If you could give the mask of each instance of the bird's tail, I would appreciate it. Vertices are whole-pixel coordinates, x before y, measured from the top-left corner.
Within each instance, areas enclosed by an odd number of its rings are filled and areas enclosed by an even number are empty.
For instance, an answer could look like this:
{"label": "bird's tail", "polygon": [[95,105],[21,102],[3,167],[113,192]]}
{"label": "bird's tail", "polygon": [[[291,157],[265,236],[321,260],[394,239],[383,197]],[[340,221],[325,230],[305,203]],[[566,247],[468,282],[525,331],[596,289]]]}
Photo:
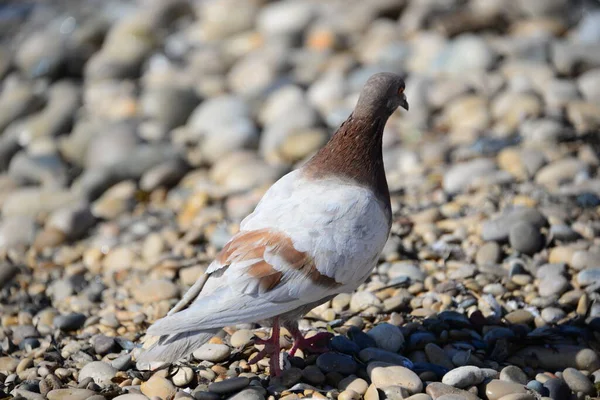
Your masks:
{"label": "bird's tail", "polygon": [[161,336],[159,340],[141,354],[137,359],[138,362],[147,363],[160,361],[161,362],[172,363],[190,354],[215,335],[220,330],[215,329],[211,330],[196,331],[179,333],[171,335]]}

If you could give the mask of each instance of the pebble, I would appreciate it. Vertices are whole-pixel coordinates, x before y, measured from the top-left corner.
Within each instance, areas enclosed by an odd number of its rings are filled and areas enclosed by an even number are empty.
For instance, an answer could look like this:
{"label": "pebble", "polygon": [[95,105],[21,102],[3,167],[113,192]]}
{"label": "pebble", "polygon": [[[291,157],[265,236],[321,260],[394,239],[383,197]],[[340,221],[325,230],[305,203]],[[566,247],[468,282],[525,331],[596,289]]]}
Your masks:
{"label": "pebble", "polygon": [[140,389],[143,394],[150,398],[157,397],[164,399],[172,398],[176,394],[176,389],[174,385],[167,379],[156,374],[146,381],[141,383]]}
{"label": "pebble", "polygon": [[389,351],[395,353],[399,351],[402,347],[404,343],[404,338],[399,328],[393,325],[385,323],[377,325],[368,332],[368,335],[372,337],[375,341],[378,347],[384,350]]}
{"label": "pebble", "polygon": [[381,389],[387,386],[397,385],[405,388],[412,394],[421,392],[423,388],[423,384],[418,376],[412,371],[407,368],[401,366],[380,362],[370,362],[367,367],[367,372],[372,382],[377,388]]}
{"label": "pebble", "polygon": [[233,347],[243,347],[250,343],[254,337],[254,333],[251,331],[246,329],[242,329],[235,332],[231,335],[230,342]]}
{"label": "pebble", "polygon": [[485,384],[485,394],[489,400],[497,400],[508,394],[523,393],[527,393],[525,386],[517,383],[510,382],[498,380],[493,380]]}
{"label": "pebble", "polygon": [[537,228],[541,228],[547,226],[547,220],[538,210],[530,208],[522,208],[520,207],[504,213],[500,216],[492,220],[485,221],[482,226],[482,238],[486,241],[504,241],[508,239],[512,227],[519,222],[526,222]]}
{"label": "pebble", "polygon": [[208,387],[209,391],[219,394],[223,394],[235,392],[242,390],[250,384],[249,378],[245,377],[237,377],[228,379],[218,382],[211,383]]}
{"label": "pebble", "polygon": [[265,398],[266,397],[257,390],[252,388],[248,388],[248,389],[243,390],[229,397],[228,396],[228,400],[264,400]]}
{"label": "pebble", "polygon": [[351,376],[345,378],[341,380],[338,386],[339,390],[352,390],[360,395],[364,395],[367,392],[369,385],[364,379],[351,375]]}
{"label": "pebble", "polygon": [[117,370],[109,364],[102,361],[94,361],[87,364],[79,371],[78,380],[80,382],[84,381],[85,379],[90,378],[98,385],[103,386],[109,386],[112,382],[112,378],[116,376]]}
{"label": "pebble", "polygon": [[594,394],[595,390],[594,386],[588,377],[576,369],[572,368],[566,368],[563,372],[562,377],[570,389],[574,392],[581,392],[590,395]]}
{"label": "pebble", "polygon": [[66,389],[54,389],[47,393],[46,397],[50,400],[84,400],[89,398],[95,395],[95,392],[85,389],[68,388]]}
{"label": "pebble", "polygon": [[442,383],[447,385],[456,387],[461,388],[465,388],[477,385],[484,380],[484,375],[479,367],[471,366],[462,366],[454,369],[445,374],[442,379]]}
{"label": "pebble", "polygon": [[520,384],[525,385],[529,382],[526,374],[517,366],[505,366],[500,372],[499,380],[506,381]]}
{"label": "pebble", "polygon": [[231,349],[226,345],[222,344],[218,344],[206,343],[199,348],[193,352],[193,357],[198,360],[205,361],[216,362],[220,362],[225,360],[229,357],[231,353]]}
{"label": "pebble", "polygon": [[80,313],[73,313],[65,315],[59,315],[54,318],[53,324],[55,327],[64,331],[74,331],[80,329],[83,325],[87,319],[85,315]]}
{"label": "pebble", "polygon": [[468,400],[477,400],[480,398],[478,396],[469,392],[465,390],[460,389],[438,382],[433,382],[428,384],[426,388],[426,393],[432,397],[433,399],[437,399],[445,395],[457,395],[462,396],[463,399]]}
{"label": "pebble", "polygon": [[324,353],[317,358],[316,365],[320,368],[323,373],[327,374],[333,372],[337,372],[343,375],[350,375],[355,373],[358,366],[356,362],[349,356],[343,354],[329,353]]}
{"label": "pebble", "polygon": [[152,303],[173,298],[179,295],[179,290],[176,285],[169,281],[160,279],[162,280],[149,280],[140,285],[133,288],[132,293],[135,300],[141,303]]}
{"label": "pebble", "polygon": [[177,371],[171,378],[174,385],[178,387],[185,387],[191,382],[195,375],[192,369],[188,367],[182,367],[177,369]]}
{"label": "pebble", "polygon": [[519,222],[509,229],[509,242],[512,248],[517,251],[529,255],[533,255],[542,249],[544,245],[544,239],[538,227],[526,222]]}

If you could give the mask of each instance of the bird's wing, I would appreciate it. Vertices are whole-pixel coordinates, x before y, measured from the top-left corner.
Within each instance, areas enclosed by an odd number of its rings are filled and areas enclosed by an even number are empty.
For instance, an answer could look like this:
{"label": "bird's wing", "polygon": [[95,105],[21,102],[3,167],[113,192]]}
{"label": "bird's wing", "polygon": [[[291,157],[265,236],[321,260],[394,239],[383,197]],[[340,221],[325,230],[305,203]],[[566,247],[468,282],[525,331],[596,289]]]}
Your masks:
{"label": "bird's wing", "polygon": [[270,318],[314,302],[333,294],[353,289],[364,280],[374,265],[388,236],[387,218],[378,202],[368,195],[364,189],[344,184],[324,183],[316,184],[300,180],[291,173],[279,181],[264,197],[254,212],[241,223],[241,231],[230,240],[207,270],[209,276],[195,300],[186,308],[156,322],[148,331],[151,335],[164,335],[189,331],[209,329]]}

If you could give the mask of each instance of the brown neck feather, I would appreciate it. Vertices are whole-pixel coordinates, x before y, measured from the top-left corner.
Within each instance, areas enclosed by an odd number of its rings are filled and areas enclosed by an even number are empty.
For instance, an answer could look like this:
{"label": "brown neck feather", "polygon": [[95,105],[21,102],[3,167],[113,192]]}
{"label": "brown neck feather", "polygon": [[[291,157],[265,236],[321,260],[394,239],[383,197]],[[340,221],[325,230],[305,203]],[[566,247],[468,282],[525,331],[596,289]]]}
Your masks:
{"label": "brown neck feather", "polygon": [[330,176],[340,176],[362,186],[370,188],[389,210],[390,206],[389,192],[385,174],[382,153],[382,139],[384,127],[387,119],[381,116],[362,118],[356,118],[351,114],[330,140],[305,166],[306,173],[312,178],[324,178]]}

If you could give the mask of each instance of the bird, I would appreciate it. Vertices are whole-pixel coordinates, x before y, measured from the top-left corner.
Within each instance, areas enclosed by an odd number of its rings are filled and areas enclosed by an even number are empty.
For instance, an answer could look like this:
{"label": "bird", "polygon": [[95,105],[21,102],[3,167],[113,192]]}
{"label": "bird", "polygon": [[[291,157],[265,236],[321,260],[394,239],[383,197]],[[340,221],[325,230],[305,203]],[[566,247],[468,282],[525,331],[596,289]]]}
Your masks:
{"label": "bird", "polygon": [[323,351],[322,344],[330,333],[322,332],[309,338],[304,337],[298,326],[298,319],[315,307],[342,293],[350,293],[366,280],[376,265],[390,233],[392,218],[389,191],[385,174],[382,153],[382,140],[384,128],[389,118],[398,107],[409,109],[403,77],[394,73],[383,72],[372,75],[364,84],[354,109],[325,145],[300,167],[284,175],[267,190],[252,213],[242,220],[239,232],[228,241],[203,274],[165,317],[154,322],[146,333],[160,338],[137,358],[137,362],[157,362],[172,363],[188,355],[210,339],[224,327],[267,320],[273,324],[270,339],[254,341],[265,346],[250,362],[254,363],[268,355],[270,376],[281,375],[279,334],[281,325],[289,331],[294,341],[290,355],[299,349],[316,352]]}

